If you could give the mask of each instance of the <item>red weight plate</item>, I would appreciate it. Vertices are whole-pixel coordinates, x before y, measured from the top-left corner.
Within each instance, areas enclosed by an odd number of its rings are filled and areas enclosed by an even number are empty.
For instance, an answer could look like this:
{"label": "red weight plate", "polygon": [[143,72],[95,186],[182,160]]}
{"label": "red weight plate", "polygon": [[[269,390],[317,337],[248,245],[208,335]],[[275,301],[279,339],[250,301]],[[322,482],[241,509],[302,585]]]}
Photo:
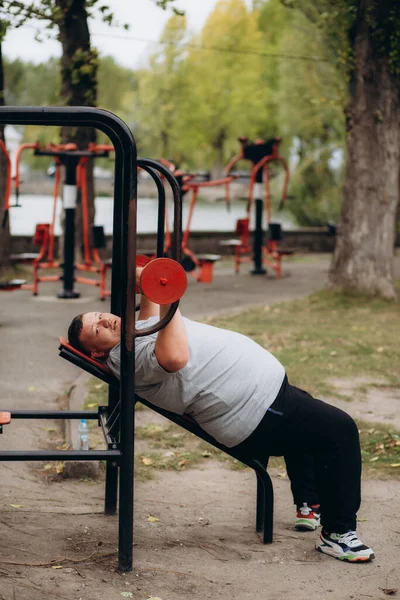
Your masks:
{"label": "red weight plate", "polygon": [[165,258],[159,258],[153,260],[143,268],[140,284],[143,293],[148,299],[157,304],[170,304],[180,299],[185,292],[187,285],[187,276],[185,271],[181,265],[173,259]]}
{"label": "red weight plate", "polygon": [[149,263],[152,259],[146,255],[138,254],[136,256],[136,266],[139,267],[143,267]]}
{"label": "red weight plate", "polygon": [[[136,257],[136,266],[139,267],[143,267],[147,265],[152,259],[145,255],[139,254],[137,254]],[[137,285],[136,287],[136,293],[140,295],[141,291]]]}

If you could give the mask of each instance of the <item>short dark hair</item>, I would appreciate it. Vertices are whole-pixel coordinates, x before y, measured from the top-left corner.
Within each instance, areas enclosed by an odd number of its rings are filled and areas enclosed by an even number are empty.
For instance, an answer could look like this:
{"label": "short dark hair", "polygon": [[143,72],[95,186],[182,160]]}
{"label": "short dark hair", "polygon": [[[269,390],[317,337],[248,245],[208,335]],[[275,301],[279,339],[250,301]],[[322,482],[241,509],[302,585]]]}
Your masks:
{"label": "short dark hair", "polygon": [[81,341],[80,336],[82,331],[83,325],[82,317],[83,319],[83,314],[78,314],[80,315],[75,316],[70,325],[68,329],[68,338],[69,344],[78,350],[88,355],[89,354],[87,348],[85,348]]}

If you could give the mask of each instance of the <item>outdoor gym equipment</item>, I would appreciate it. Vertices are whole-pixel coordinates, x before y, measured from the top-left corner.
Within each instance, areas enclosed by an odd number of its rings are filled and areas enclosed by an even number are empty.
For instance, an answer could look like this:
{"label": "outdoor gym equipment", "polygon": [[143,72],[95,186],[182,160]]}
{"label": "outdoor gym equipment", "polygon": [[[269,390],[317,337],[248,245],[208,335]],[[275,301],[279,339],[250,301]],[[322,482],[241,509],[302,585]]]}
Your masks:
{"label": "outdoor gym equipment", "polygon": [[[56,167],[55,171],[53,195],[53,207],[51,223],[40,223],[36,225],[33,244],[40,247],[38,253],[11,254],[11,259],[15,262],[32,264],[33,272],[32,284],[22,284],[21,289],[32,290],[33,295],[39,295],[39,283],[48,282],[63,281],[63,288],[58,294],[58,298],[77,298],[80,294],[74,290],[74,282],[100,287],[100,278],[87,278],[80,276],[75,276],[75,270],[100,273],[102,262],[96,247],[91,247],[89,232],[88,204],[86,178],[86,169],[89,158],[102,157],[107,157],[114,146],[91,144],[87,150],[78,150],[75,144],[56,145],[52,144],[42,147],[37,143],[23,144],[17,149],[16,158],[15,191],[16,203],[11,205],[6,201],[6,211],[8,215],[8,208],[20,207],[19,199],[20,191],[20,165],[22,152],[27,149],[33,149],[36,156],[49,156],[53,158]],[[62,265],[54,256],[56,207],[60,192],[61,167],[65,166],[65,179],[63,189],[63,201],[65,213],[64,253]],[[82,263],[74,264],[75,226],[75,213],[77,190],[81,191],[82,209],[83,241],[83,252],[84,258]],[[59,269],[62,268],[62,274],[55,274],[44,276],[39,273],[41,269]],[[102,289],[99,294],[102,298]]]}
{"label": "outdoor gym equipment", "polygon": [[187,278],[186,273],[182,266],[177,262],[169,258],[161,257],[152,260],[143,255],[137,255],[136,262],[136,266],[142,266],[143,270],[140,277],[140,285],[137,291],[142,293],[151,301],[157,304],[162,305],[172,304],[178,300],[184,295],[187,285]]}
{"label": "outdoor gym equipment", "polygon": [[6,175],[6,181],[5,194],[4,207],[2,227],[3,229],[7,226],[10,205],[11,183],[11,160],[8,151],[4,142],[0,138],[0,148],[3,155],[5,159],[7,164]]}
{"label": "outdoor gym equipment", "polygon": [[[39,411],[31,410],[9,411],[11,419],[92,419],[98,421],[102,429],[107,449],[82,451],[64,450],[20,451],[0,451],[0,461],[101,460],[106,461],[105,513],[112,515],[117,511],[117,487],[119,478],[119,519],[118,564],[120,571],[132,571],[134,454],[135,392],[135,341],[137,337],[156,333],[172,319],[179,305],[179,301],[173,302],[164,317],[153,326],[137,330],[135,321],[136,255],[137,229],[137,169],[139,165],[148,171],[156,182],[159,193],[159,208],[157,238],[157,256],[162,257],[163,247],[165,192],[159,173],[167,180],[172,190],[174,199],[174,227],[171,244],[173,259],[179,262],[181,251],[181,195],[179,186],[172,174],[161,164],[149,159],[137,159],[134,139],[129,129],[123,121],[108,111],[86,107],[9,107],[0,107],[0,124],[85,127],[95,127],[107,134],[115,148],[114,224],[113,231],[113,264],[111,286],[111,303],[110,312],[121,317],[121,362],[120,381],[112,376],[102,364],[77,351],[61,339],[60,355],[76,365],[109,384],[108,404],[95,411]],[[226,448],[218,443],[189,418],[168,412],[151,405],[143,400],[145,404],[254,469],[257,475],[257,531],[264,531],[264,542],[272,542],[273,488],[264,463],[238,455],[233,449]]]}
{"label": "outdoor gym equipment", "polygon": [[[239,140],[241,147],[241,152],[230,160],[225,169],[226,176],[230,174],[235,164],[241,160],[248,160],[252,163],[245,218],[238,220],[236,229],[239,239],[225,240],[220,244],[233,249],[235,260],[235,272],[238,274],[241,262],[254,261],[254,268],[250,273],[255,274],[263,274],[267,271],[263,268],[264,263],[275,271],[277,278],[281,278],[281,257],[292,255],[293,251],[279,249],[278,242],[283,238],[281,224],[270,221],[272,214],[270,184],[271,176],[269,167],[272,162],[277,162],[281,164],[284,170],[284,181],[279,206],[280,211],[284,206],[286,200],[289,180],[289,171],[286,160],[279,155],[280,137],[273,138],[267,141],[258,140],[254,143],[242,136]],[[255,224],[253,248],[250,244],[250,218],[253,202],[255,206]],[[268,231],[266,244],[264,242],[263,216],[264,204]],[[226,195],[229,201],[229,188]],[[253,251],[253,259],[249,255]]]}
{"label": "outdoor gym equipment", "polygon": [[[175,165],[170,161],[161,158],[163,163],[169,168],[176,178],[181,188],[182,195],[188,192],[191,192],[188,214],[182,240],[182,264],[185,270],[191,274],[197,282],[208,283],[212,282],[213,276],[213,265],[223,257],[217,254],[202,254],[193,252],[189,247],[189,242],[193,215],[198,195],[199,189],[224,185],[226,193],[229,194],[229,184],[240,176],[235,174],[230,174],[223,178],[216,180],[203,179],[205,177],[196,173],[186,175],[183,171],[177,170]],[[168,228],[167,229],[166,242],[164,250],[167,254],[169,246]],[[226,204],[229,206],[229,199]]]}
{"label": "outdoor gym equipment", "polygon": [[[171,320],[179,305],[178,299],[171,305],[166,314],[155,326],[137,330],[135,323],[135,276],[137,227],[136,223],[137,203],[137,160],[135,142],[129,129],[124,122],[108,111],[85,107],[0,107],[0,124],[84,127],[96,127],[108,135],[115,149],[114,223],[113,234],[113,264],[111,286],[111,312],[121,317],[121,375],[118,389],[110,387],[108,404],[97,411],[63,411],[9,410],[12,419],[92,419],[98,421],[102,428],[107,449],[83,451],[68,450],[0,451],[0,461],[97,460],[106,460],[105,513],[115,514],[117,506],[117,487],[119,474],[119,523],[118,564],[121,571],[132,570],[133,522],[133,487],[135,372],[135,337],[157,332]],[[174,227],[171,251],[175,260],[179,263],[181,240],[181,200],[179,186],[170,172],[154,160],[142,159],[141,164],[159,183],[159,188],[164,194],[160,199],[159,208],[165,198],[164,189],[157,171],[162,172],[172,188],[174,197]],[[164,213],[159,209],[161,228],[163,233]],[[162,258],[163,243],[162,238],[157,245]]]}

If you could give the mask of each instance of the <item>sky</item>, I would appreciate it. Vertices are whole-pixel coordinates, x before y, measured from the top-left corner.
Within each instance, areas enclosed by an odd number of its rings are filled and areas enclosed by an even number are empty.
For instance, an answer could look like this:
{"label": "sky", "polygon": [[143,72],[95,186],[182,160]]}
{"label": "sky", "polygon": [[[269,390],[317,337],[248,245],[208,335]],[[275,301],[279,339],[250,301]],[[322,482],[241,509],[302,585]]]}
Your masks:
{"label": "sky", "polygon": [[[142,63],[147,55],[158,48],[158,44],[152,44],[151,41],[157,42],[167,21],[172,14],[170,9],[165,11],[155,5],[155,0],[109,0],[108,4],[112,7],[116,18],[121,24],[127,23],[131,26],[129,31],[125,31],[122,27],[110,27],[98,20],[91,20],[90,27],[92,45],[96,47],[102,55],[111,55],[117,62],[126,67],[133,68]],[[48,40],[41,42],[35,41],[35,28],[30,24],[8,33],[3,44],[3,53],[7,58],[12,60],[18,58],[36,63],[45,62],[49,57],[60,57],[60,43],[54,40]],[[213,10],[218,0],[175,0],[175,7],[185,10],[189,29],[194,32],[200,31],[208,16]],[[247,6],[251,7],[251,0],[244,0]]]}

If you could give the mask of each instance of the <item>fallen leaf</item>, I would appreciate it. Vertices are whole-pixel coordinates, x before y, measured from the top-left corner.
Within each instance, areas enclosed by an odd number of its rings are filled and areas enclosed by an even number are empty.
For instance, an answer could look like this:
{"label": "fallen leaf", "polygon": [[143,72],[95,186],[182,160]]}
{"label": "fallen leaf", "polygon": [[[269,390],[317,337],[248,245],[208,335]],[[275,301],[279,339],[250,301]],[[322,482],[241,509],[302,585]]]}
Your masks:
{"label": "fallen leaf", "polygon": [[52,433],[56,431],[56,429],[52,427],[48,427],[47,429],[46,427],[46,431],[50,433]]}
{"label": "fallen leaf", "polygon": [[396,468],[400,467],[400,463],[393,463],[389,465],[389,466],[393,468]]}
{"label": "fallen leaf", "polygon": [[36,388],[34,386],[30,386],[29,388],[28,386],[28,391],[30,392],[34,392]]}
{"label": "fallen leaf", "polygon": [[357,518],[357,521],[360,522],[365,522],[369,520],[366,518]]}
{"label": "fallen leaf", "polygon": [[207,451],[202,452],[202,456],[205,457],[211,457],[211,452],[210,452],[206,450]]}
{"label": "fallen leaf", "polygon": [[336,356],[337,354],[337,352],[335,351],[331,351],[330,354],[332,356]]}
{"label": "fallen leaf", "polygon": [[23,508],[24,505],[20,504],[10,504],[11,507],[16,508]]}
{"label": "fallen leaf", "polygon": [[121,592],[120,595],[127,598],[133,598],[133,593],[131,592]]}
{"label": "fallen leaf", "polygon": [[60,565],[55,565],[51,567],[53,568],[51,569],[61,569],[64,567]]}
{"label": "fallen leaf", "polygon": [[59,474],[63,473],[64,467],[64,463],[58,463],[56,466],[56,473]]}
{"label": "fallen leaf", "polygon": [[153,460],[150,458],[146,457],[142,457],[142,461],[144,465],[148,466],[153,464]]}
{"label": "fallen leaf", "polygon": [[87,408],[94,408],[98,405],[95,403],[91,403],[87,405]]}
{"label": "fallen leaf", "polygon": [[96,388],[94,389],[100,389],[102,388],[104,384],[100,383],[98,385],[97,383],[94,387]]}
{"label": "fallen leaf", "polygon": [[383,347],[379,347],[375,350],[379,353],[380,353],[384,352],[385,348]]}
{"label": "fallen leaf", "polygon": [[388,447],[393,447],[400,446],[400,440],[392,439],[394,440],[390,440],[387,444]]}
{"label": "fallen leaf", "polygon": [[178,464],[178,466],[185,466],[188,462],[188,460],[186,459],[181,460]]}
{"label": "fallen leaf", "polygon": [[48,470],[52,468],[52,464],[50,463],[48,463],[43,466],[43,470]]}
{"label": "fallen leaf", "polygon": [[396,595],[399,590],[398,588],[378,588],[386,595]]}
{"label": "fallen leaf", "polygon": [[175,456],[175,453],[172,451],[166,451],[163,455],[163,456],[168,458],[171,457]]}
{"label": "fallen leaf", "polygon": [[161,598],[157,597],[152,597],[148,598],[148,600],[162,600]]}
{"label": "fallen leaf", "polygon": [[159,522],[159,519],[156,517],[152,516],[148,516],[147,519],[147,521],[152,523],[156,522]]}
{"label": "fallen leaf", "polygon": [[378,460],[379,460],[379,456],[374,456],[376,457],[371,458],[369,462],[374,462]]}

